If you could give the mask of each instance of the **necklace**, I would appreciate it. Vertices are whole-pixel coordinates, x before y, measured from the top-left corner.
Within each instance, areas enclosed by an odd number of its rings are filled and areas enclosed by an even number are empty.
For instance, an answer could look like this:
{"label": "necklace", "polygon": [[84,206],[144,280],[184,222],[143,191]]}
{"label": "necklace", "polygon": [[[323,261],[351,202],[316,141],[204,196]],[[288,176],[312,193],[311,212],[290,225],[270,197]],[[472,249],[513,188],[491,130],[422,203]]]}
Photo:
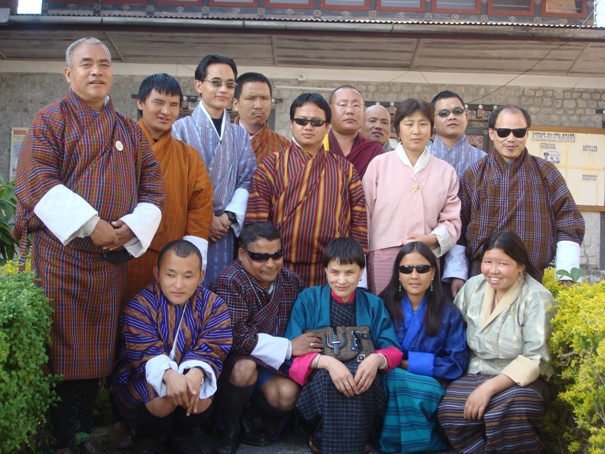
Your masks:
{"label": "necklace", "polygon": [[417,192],[419,188],[419,184],[416,182],[414,182],[412,186],[412,190],[413,194],[417,194],[415,193]]}

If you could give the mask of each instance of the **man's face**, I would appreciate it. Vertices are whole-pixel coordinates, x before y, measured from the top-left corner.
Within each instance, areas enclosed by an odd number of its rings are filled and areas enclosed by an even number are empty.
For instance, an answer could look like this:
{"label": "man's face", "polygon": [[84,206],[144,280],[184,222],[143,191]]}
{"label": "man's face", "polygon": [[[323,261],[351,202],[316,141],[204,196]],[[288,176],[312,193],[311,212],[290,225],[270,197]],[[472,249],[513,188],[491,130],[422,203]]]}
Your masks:
{"label": "man's face", "polygon": [[[204,81],[194,80],[194,86],[197,92],[201,94],[203,104],[206,109],[212,118],[221,118],[225,109],[230,105],[234,92],[235,88],[228,88],[226,85],[227,81],[235,83],[235,76],[232,69],[228,64],[216,63],[208,66],[207,69],[206,79]],[[215,83],[222,82],[219,87],[215,86],[211,81],[215,81]]]}
{"label": "man's face", "polygon": [[233,101],[233,107],[237,110],[240,117],[240,122],[247,128],[252,127],[254,132],[258,131],[266,122],[271,112],[271,95],[269,87],[266,83],[260,82],[246,82],[243,86],[239,100],[234,98]]}
{"label": "man's face", "polygon": [[[293,137],[296,141],[303,149],[313,151],[319,149],[329,128],[329,124],[325,123],[321,126],[314,126],[310,123],[304,126],[299,125],[292,121],[290,123]],[[326,120],[325,112],[315,104],[311,103],[307,103],[296,109],[294,118],[299,118],[311,120]]]}
{"label": "man's face", "polygon": [[110,57],[103,47],[97,44],[80,44],[75,49],[72,56],[71,64],[71,68],[64,68],[64,74],[66,79],[74,93],[93,109],[99,111],[102,109],[106,97],[110,92],[112,85],[112,70]]}
{"label": "man's face", "polygon": [[356,90],[348,88],[344,88],[339,90],[334,94],[330,103],[332,114],[332,128],[335,132],[346,135],[353,135],[358,133],[363,123],[363,110],[364,104],[363,97]]}
{"label": "man's face", "polygon": [[365,139],[379,143],[383,145],[390,139],[391,117],[387,109],[380,105],[375,105],[367,108],[364,114],[364,122],[362,127],[361,134]]}
{"label": "man's face", "polygon": [[522,112],[506,110],[500,113],[496,121],[494,129],[489,128],[489,135],[497,152],[507,162],[513,162],[523,151],[526,144],[528,135],[526,131],[522,138],[515,137],[512,131],[505,137],[499,137],[496,129],[520,129],[527,128],[527,123]]}
{"label": "man's face", "polygon": [[[458,98],[454,97],[437,100],[435,107],[434,127],[437,135],[442,138],[457,140],[464,134],[468,123],[468,115],[465,110],[464,106]],[[458,114],[454,113],[455,109],[463,111]],[[444,117],[440,116],[439,113],[443,113],[445,115],[449,110],[449,113]]]}
{"label": "man's face", "polygon": [[283,256],[277,259],[269,257],[268,260],[262,261],[253,259],[258,257],[254,254],[266,254],[268,256],[282,250],[281,242],[279,239],[269,240],[261,238],[253,242],[247,249],[248,254],[241,246],[238,251],[238,256],[245,271],[254,278],[267,290],[283,267]]}
{"label": "man's face", "polygon": [[142,111],[142,119],[154,139],[159,139],[165,132],[170,130],[174,122],[178,117],[180,109],[180,99],[179,95],[160,94],[157,90],[153,89],[149,94],[147,98],[144,102],[137,100],[137,107]]}
{"label": "man's face", "polygon": [[162,291],[168,300],[175,305],[182,305],[186,303],[196,291],[204,276],[204,272],[201,268],[199,257],[195,254],[191,254],[187,257],[183,258],[176,255],[171,249],[164,255],[159,269],[154,267],[154,275],[159,284]]}

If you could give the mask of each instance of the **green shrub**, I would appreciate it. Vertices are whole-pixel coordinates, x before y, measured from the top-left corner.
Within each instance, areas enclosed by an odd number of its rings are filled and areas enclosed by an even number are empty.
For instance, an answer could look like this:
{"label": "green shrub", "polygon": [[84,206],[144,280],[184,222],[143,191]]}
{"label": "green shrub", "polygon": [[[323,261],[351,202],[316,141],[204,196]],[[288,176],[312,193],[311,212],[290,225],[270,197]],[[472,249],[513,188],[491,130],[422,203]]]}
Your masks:
{"label": "green shrub", "polygon": [[17,202],[14,190],[14,182],[5,184],[0,175],[0,265],[2,265],[8,260],[12,260],[15,254],[15,249],[19,243],[11,235],[11,229],[14,224],[14,216]]}
{"label": "green shrub", "polygon": [[552,383],[558,396],[549,409],[547,421],[548,438],[558,440],[558,444],[569,452],[605,453],[605,341],[605,281],[594,284],[584,283],[577,283],[570,287],[564,286],[555,281],[551,271],[545,275],[544,284],[555,296],[557,311],[553,319],[553,333],[550,343],[555,373]]}
{"label": "green shrub", "polygon": [[46,349],[50,341],[51,315],[52,311],[41,288],[35,284],[35,275],[31,272],[19,274],[14,271],[14,265],[0,268],[0,435],[0,453],[16,452],[29,442],[29,437],[36,432],[44,421],[44,415],[55,398],[53,387],[57,381],[56,377],[44,374],[43,368],[48,359]]}

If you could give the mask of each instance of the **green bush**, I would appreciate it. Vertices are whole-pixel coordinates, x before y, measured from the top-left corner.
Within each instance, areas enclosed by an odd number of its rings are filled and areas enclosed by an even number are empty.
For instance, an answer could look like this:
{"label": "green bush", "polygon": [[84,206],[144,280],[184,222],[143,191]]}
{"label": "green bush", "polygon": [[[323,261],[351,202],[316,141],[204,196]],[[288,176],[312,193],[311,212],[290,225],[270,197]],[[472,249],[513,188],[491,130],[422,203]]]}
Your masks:
{"label": "green bush", "polygon": [[15,250],[19,243],[11,235],[11,229],[14,224],[14,216],[17,202],[14,190],[14,182],[5,184],[0,175],[0,265],[2,265],[8,260],[12,260],[15,254]]}
{"label": "green bush", "polygon": [[577,283],[570,287],[563,286],[554,280],[552,270],[545,275],[544,284],[553,294],[556,302],[557,312],[553,319],[553,334],[550,342],[555,373],[552,381],[557,397],[549,409],[547,420],[548,438],[556,441],[563,452],[602,453],[605,449],[605,280],[595,284]]}
{"label": "green bush", "polygon": [[14,271],[14,266],[0,267],[0,435],[0,453],[16,452],[29,442],[30,437],[36,432],[44,421],[44,415],[55,398],[53,387],[57,381],[56,377],[44,374],[43,368],[48,359],[46,349],[50,341],[51,315],[52,311],[41,288],[35,284],[35,275],[31,272],[19,274]]}

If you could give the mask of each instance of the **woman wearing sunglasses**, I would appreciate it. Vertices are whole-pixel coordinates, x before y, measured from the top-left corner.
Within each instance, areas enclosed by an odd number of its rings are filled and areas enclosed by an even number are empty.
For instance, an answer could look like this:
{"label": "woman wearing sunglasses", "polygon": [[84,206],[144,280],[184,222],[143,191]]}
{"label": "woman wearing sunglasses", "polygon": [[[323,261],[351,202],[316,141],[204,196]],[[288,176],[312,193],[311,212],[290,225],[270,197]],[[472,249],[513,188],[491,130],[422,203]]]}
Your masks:
{"label": "woman wearing sunglasses", "polygon": [[428,245],[439,258],[455,245],[460,235],[461,225],[458,192],[458,179],[454,168],[449,164],[432,156],[427,147],[434,124],[434,111],[428,102],[418,99],[409,99],[402,102],[397,108],[394,119],[396,131],[400,141],[395,151],[378,156],[371,161],[362,182],[365,193],[369,232],[368,274],[369,288],[375,294],[380,293],[388,283],[393,262],[401,246],[411,241],[419,241]]}
{"label": "woman wearing sunglasses", "polygon": [[445,450],[447,445],[438,434],[436,411],[445,391],[442,384],[458,378],[463,374],[468,364],[468,355],[463,318],[457,308],[443,299],[441,286],[438,276],[436,258],[428,246],[420,242],[410,242],[400,249],[395,260],[389,284],[380,295],[393,321],[403,356],[401,367],[392,370],[385,375],[385,389],[388,400],[387,408],[378,443],[381,452],[432,452]]}
{"label": "woman wearing sunglasses", "polygon": [[510,230],[492,234],[487,240],[481,262],[481,274],[468,280],[454,299],[467,324],[466,335],[470,351],[470,360],[467,374],[450,384],[438,410],[439,421],[453,447],[461,453],[489,452],[500,453],[546,453],[540,434],[547,406],[551,398],[551,392],[545,380],[551,375],[548,341],[551,329],[550,320],[552,314],[553,296],[536,280],[541,274],[529,259],[525,245],[519,236]]}

